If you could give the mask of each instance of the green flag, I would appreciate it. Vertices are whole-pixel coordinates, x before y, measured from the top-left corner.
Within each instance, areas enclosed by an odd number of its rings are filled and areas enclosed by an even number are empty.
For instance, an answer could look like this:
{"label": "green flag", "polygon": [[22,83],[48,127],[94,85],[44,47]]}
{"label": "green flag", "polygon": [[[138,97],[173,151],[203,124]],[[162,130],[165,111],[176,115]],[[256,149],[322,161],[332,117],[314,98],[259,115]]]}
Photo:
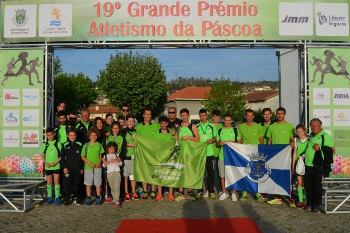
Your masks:
{"label": "green flag", "polygon": [[175,141],[168,135],[157,134],[150,138],[145,136],[138,135],[136,138],[136,143],[134,167],[134,177],[136,181],[142,181],[147,183],[169,187],[201,189],[203,181],[205,168],[206,156],[206,144],[204,143],[180,140],[179,146],[175,146]]}

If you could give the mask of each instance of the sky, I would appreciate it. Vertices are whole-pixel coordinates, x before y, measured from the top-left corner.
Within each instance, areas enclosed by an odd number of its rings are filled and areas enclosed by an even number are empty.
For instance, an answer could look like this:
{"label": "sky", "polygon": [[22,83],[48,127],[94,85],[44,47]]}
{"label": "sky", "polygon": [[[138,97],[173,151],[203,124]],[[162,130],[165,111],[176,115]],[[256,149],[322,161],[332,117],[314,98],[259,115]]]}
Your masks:
{"label": "sky", "polygon": [[[166,73],[167,80],[172,80],[179,76],[186,77],[203,77],[213,79],[223,77],[234,80],[245,81],[278,80],[278,63],[274,49],[243,49],[231,48],[229,49],[133,49],[136,51],[149,54],[157,57]],[[97,80],[97,76],[100,70],[104,69],[108,61],[109,57],[117,52],[128,52],[129,50],[125,49],[121,50],[109,49],[56,49],[55,54],[61,61],[64,72],[71,73],[82,73],[88,76],[93,80]]]}

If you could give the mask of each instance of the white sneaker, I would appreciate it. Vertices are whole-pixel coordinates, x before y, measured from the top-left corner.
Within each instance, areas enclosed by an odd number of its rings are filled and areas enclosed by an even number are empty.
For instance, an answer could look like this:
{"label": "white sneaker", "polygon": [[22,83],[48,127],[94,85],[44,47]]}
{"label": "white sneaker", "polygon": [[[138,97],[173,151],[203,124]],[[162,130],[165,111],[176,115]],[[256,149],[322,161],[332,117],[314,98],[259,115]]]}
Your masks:
{"label": "white sneaker", "polygon": [[209,194],[209,192],[207,191],[203,194],[203,198],[208,198]]}
{"label": "white sneaker", "polygon": [[229,194],[225,193],[222,193],[219,198],[219,200],[227,200],[225,199],[229,198]]}
{"label": "white sneaker", "polygon": [[238,200],[237,197],[236,193],[234,191],[231,195],[231,199],[234,203],[235,202]]}

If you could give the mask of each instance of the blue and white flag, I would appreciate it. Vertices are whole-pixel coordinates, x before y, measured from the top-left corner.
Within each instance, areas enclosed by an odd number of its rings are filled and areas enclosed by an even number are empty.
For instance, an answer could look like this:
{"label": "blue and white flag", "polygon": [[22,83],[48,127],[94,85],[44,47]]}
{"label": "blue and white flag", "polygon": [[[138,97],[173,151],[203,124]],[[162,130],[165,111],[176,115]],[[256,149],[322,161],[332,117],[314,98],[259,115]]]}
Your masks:
{"label": "blue and white flag", "polygon": [[290,196],[291,186],[291,147],[288,145],[246,145],[234,143],[228,143],[224,145],[225,171],[225,186],[229,189],[240,191],[246,191],[252,193],[259,193],[276,194]]}

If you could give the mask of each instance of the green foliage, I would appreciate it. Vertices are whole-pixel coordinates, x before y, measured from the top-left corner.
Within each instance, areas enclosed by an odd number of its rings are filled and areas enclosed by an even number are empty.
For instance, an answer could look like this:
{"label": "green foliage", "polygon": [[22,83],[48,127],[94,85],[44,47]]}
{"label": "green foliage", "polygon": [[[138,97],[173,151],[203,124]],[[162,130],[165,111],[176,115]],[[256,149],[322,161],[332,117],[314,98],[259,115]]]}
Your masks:
{"label": "green foliage", "polygon": [[55,57],[53,61],[53,65],[54,69],[53,67],[54,72],[54,76],[57,76],[58,74],[62,74],[63,72],[62,64],[60,59],[57,57]]}
{"label": "green foliage", "polygon": [[149,55],[142,55],[138,53],[132,53],[131,51],[124,53],[118,53],[114,56],[111,56],[104,70],[101,71],[98,79],[98,86],[101,91],[109,100],[113,105],[120,106],[124,103],[129,103],[132,112],[140,119],[141,112],[144,107],[151,107],[154,112],[154,116],[159,116],[164,110],[167,96],[165,72],[162,68],[160,63],[157,58]]}
{"label": "green foliage", "polygon": [[70,110],[76,111],[82,108],[85,108],[89,106],[89,104],[93,103],[97,96],[97,93],[94,86],[92,81],[86,76],[81,73],[77,74],[73,74],[61,73],[56,76],[54,86],[55,107],[59,102],[63,101],[66,103],[66,107],[67,111],[72,111]]}
{"label": "green foliage", "polygon": [[229,80],[221,79],[222,80],[217,80],[213,82],[211,91],[208,98],[204,103],[206,109],[210,112],[214,110],[219,110],[222,115],[229,113],[232,115],[234,121],[241,121],[242,119],[245,107],[245,101],[244,101],[242,88],[240,84],[236,82],[233,82]]}

